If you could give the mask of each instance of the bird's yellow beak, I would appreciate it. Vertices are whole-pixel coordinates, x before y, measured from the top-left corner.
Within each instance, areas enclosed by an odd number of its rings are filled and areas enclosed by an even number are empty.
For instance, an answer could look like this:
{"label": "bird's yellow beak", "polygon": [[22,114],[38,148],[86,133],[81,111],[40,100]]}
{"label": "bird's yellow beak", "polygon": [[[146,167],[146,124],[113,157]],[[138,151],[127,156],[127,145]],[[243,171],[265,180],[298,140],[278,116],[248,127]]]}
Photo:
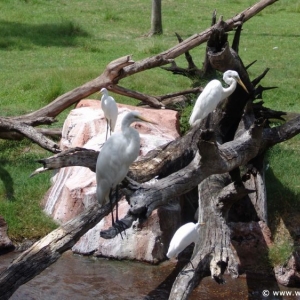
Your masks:
{"label": "bird's yellow beak", "polygon": [[142,121],[156,125],[159,125],[157,123],[142,116],[136,116]]}
{"label": "bird's yellow beak", "polygon": [[247,89],[239,77],[237,80],[237,81],[248,94],[249,94],[248,90]]}

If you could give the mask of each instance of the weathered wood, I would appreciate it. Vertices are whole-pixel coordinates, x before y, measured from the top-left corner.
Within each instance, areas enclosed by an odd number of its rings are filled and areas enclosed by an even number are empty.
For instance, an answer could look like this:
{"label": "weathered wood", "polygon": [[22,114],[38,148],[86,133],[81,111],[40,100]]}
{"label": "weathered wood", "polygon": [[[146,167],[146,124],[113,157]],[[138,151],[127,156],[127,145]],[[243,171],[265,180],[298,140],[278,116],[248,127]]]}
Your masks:
{"label": "weathered wood", "polygon": [[[49,138],[55,139],[57,140],[61,137],[62,129],[60,128],[41,128],[39,127],[34,129],[41,134]],[[3,129],[4,131],[0,131],[0,139],[13,140],[17,140],[15,141],[21,140],[25,138],[24,135],[16,131],[6,131],[8,128],[6,125]]]}
{"label": "weathered wood", "polygon": [[195,187],[206,178],[213,174],[219,174],[227,172],[237,167],[246,163],[257,155],[261,141],[262,126],[256,125],[239,138],[233,141],[220,145],[215,142],[212,137],[204,137],[206,132],[202,133],[201,138],[198,145],[200,156],[195,156],[194,160],[186,167],[156,182],[153,188],[143,186],[132,195],[130,202],[131,204],[130,213],[148,217],[158,206],[167,204],[169,199],[173,199],[181,195],[186,193]]}
{"label": "weathered wood", "polygon": [[163,107],[162,103],[159,102],[156,97],[151,96],[143,94],[139,92],[127,89],[124,88],[117,85],[111,85],[107,88],[111,91],[118,94],[133,98],[140,100],[145,104],[147,104],[155,108],[161,108]]}
{"label": "weathered wood", "polygon": [[[230,177],[226,175],[220,176],[213,175],[203,181],[199,186],[199,196],[201,196],[199,204],[199,213],[198,220],[204,224],[199,231],[199,237],[194,249],[190,264],[187,264],[179,274],[174,283],[170,294],[169,299],[188,299],[191,292],[201,279],[206,276],[210,271],[211,277],[220,283],[223,283],[222,276],[226,268],[234,278],[238,276],[238,258],[236,253],[231,246],[230,233],[230,229],[226,222],[226,218],[231,205],[249,193],[243,186],[238,186],[230,182]],[[194,267],[195,268],[191,268],[191,263]]]}
{"label": "weathered wood", "polygon": [[51,152],[55,153],[60,152],[59,147],[56,143],[49,139],[39,132],[33,127],[28,125],[25,123],[21,122],[17,122],[9,119],[4,118],[0,118],[0,130],[8,131],[6,130],[8,130],[20,133],[39,145],[43,148]]}
{"label": "weathered wood", "polygon": [[75,148],[69,149],[53,156],[43,159],[38,160],[39,163],[43,164],[43,167],[36,170],[30,175],[30,177],[46,171],[51,170],[59,169],[64,167],[73,166],[83,166],[89,168],[95,173],[96,167],[96,162],[98,157],[99,151],[77,147]]}

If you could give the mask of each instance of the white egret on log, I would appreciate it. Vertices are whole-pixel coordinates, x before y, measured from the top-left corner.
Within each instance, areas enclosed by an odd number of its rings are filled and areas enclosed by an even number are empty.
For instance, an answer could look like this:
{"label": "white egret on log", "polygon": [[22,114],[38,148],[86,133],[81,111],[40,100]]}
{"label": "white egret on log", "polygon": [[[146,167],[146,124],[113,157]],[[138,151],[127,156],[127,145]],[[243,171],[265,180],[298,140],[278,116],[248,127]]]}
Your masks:
{"label": "white egret on log", "polygon": [[179,254],[180,253],[188,246],[192,243],[196,243],[198,236],[199,235],[198,230],[203,223],[197,223],[189,222],[180,227],[175,233],[171,240],[167,254],[166,254],[168,258],[177,258]]}
{"label": "white egret on log", "polygon": [[101,107],[104,113],[107,122],[106,137],[105,141],[107,140],[108,132],[108,126],[110,130],[110,136],[113,131],[114,131],[118,115],[118,108],[116,102],[113,97],[109,96],[106,88],[102,88],[99,92],[103,94],[101,98]]}
{"label": "white egret on log", "polygon": [[192,126],[199,120],[203,119],[216,108],[220,101],[230,96],[235,90],[238,82],[242,86],[244,90],[248,93],[247,89],[241,80],[237,72],[232,70],[227,70],[223,75],[223,81],[229,85],[229,87],[224,89],[220,81],[215,79],[209,82],[205,87],[202,92],[197,99],[193,109],[188,123]]}
{"label": "white egret on log", "polygon": [[[113,189],[117,188],[117,186],[127,175],[130,165],[135,161],[139,154],[140,148],[140,137],[138,131],[129,126],[134,122],[140,122],[142,121],[154,124],[157,124],[142,117],[139,112],[132,111],[127,113],[121,123],[121,132],[118,132],[111,135],[104,145],[99,154],[96,165],[96,176],[97,186],[96,193],[98,202],[101,206],[110,202],[112,206],[111,198]],[[112,224],[114,227],[115,224],[112,210]],[[118,209],[116,209],[116,221],[118,221]]]}

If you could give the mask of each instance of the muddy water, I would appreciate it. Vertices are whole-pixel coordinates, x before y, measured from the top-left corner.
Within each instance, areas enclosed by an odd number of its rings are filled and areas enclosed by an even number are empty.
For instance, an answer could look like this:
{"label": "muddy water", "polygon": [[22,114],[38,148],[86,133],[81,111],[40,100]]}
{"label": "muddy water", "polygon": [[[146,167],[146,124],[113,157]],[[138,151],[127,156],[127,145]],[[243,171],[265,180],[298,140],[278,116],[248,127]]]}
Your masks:
{"label": "muddy water", "polygon": [[[10,299],[13,300],[64,300],[68,299],[81,300],[95,299],[104,300],[163,300],[168,299],[169,290],[174,279],[178,272],[174,262],[166,262],[158,266],[154,266],[137,262],[117,261],[74,255],[70,252],[66,252],[59,260],[29,282],[18,289]],[[263,290],[275,291],[279,291],[280,289],[272,278],[265,279],[251,278],[243,276],[235,280],[226,276],[226,284],[220,285],[216,284],[210,277],[206,277],[201,283],[199,287],[194,290],[190,299],[193,300],[211,300],[224,299],[228,300],[253,299],[253,300],[260,299],[300,299],[292,296],[285,297],[273,296],[265,297],[261,294]],[[0,272],[12,261],[16,254],[8,254],[0,257]],[[287,290],[295,293],[296,289],[285,289],[281,287],[281,290]]]}

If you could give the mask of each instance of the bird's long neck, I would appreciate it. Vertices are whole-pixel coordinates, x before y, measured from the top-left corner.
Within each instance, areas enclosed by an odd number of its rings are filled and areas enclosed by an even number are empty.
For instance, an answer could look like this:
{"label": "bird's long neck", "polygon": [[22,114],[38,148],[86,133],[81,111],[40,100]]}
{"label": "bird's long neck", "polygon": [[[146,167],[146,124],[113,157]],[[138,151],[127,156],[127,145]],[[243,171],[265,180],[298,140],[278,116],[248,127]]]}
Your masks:
{"label": "bird's long neck", "polygon": [[122,121],[121,126],[121,130],[125,135],[127,130],[128,132],[128,128],[129,129],[132,122],[130,122],[130,121],[126,119],[126,116]]}
{"label": "bird's long neck", "polygon": [[139,139],[139,135],[138,131],[131,127],[130,126],[132,122],[128,121],[124,119],[123,120],[121,127],[122,132],[126,138],[130,139],[135,138],[136,138],[137,135]]}
{"label": "bird's long neck", "polygon": [[237,83],[235,80],[232,80],[228,88],[223,88],[223,94],[224,92],[223,97],[224,95],[223,99],[224,99],[230,96],[234,91],[236,89]]}
{"label": "bird's long neck", "polygon": [[139,134],[137,130],[131,127],[130,128],[130,123],[127,125],[122,124],[122,132],[127,142],[127,146],[126,153],[123,153],[127,155],[127,159],[132,162],[138,157],[140,146],[140,138]]}

